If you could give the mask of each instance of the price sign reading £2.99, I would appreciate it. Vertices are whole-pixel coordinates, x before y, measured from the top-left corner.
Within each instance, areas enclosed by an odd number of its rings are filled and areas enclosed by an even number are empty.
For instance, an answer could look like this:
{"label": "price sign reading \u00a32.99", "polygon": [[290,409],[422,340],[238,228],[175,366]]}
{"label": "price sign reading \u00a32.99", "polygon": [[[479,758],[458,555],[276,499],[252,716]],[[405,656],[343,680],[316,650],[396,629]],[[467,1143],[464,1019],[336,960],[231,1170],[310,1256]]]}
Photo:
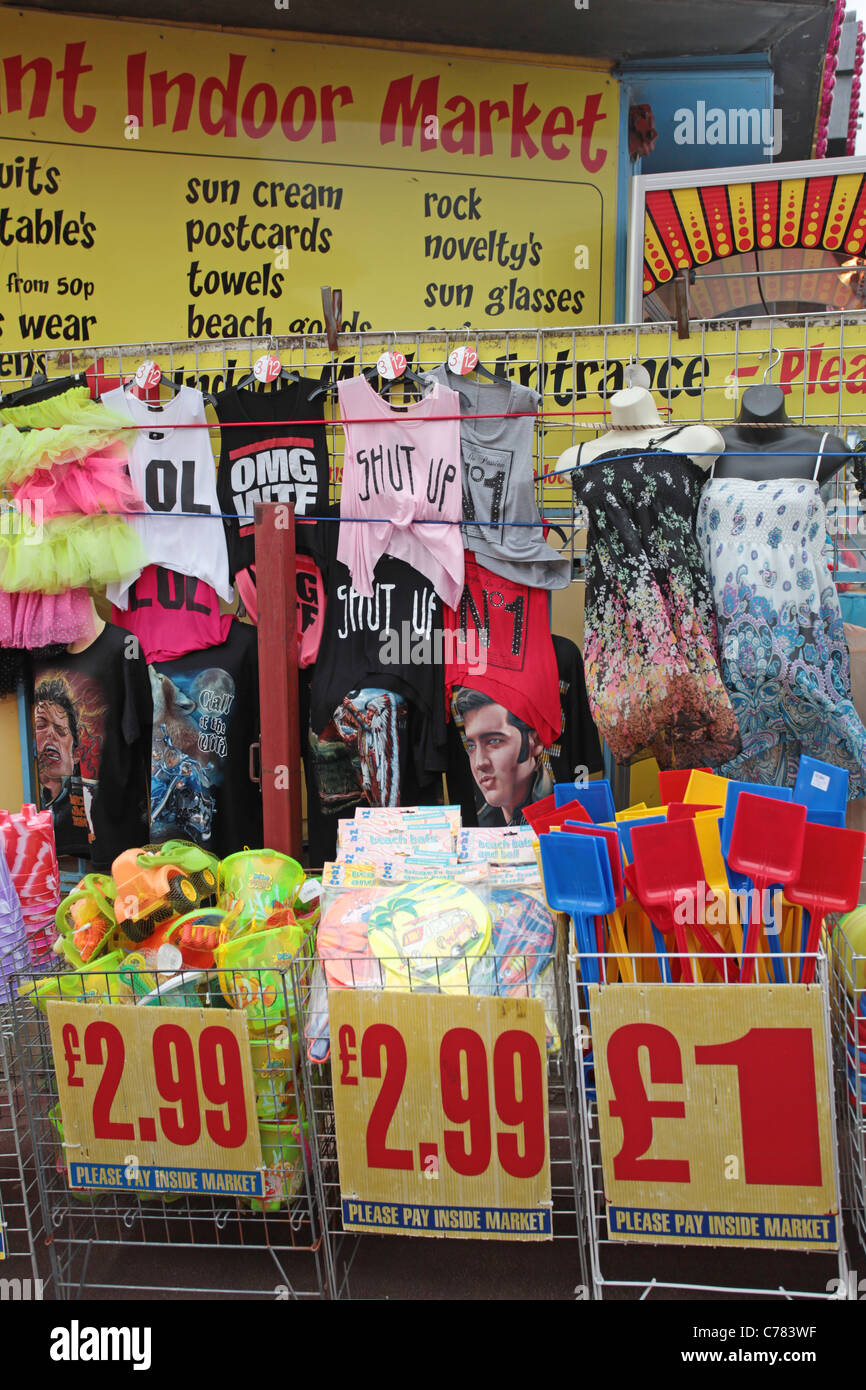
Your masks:
{"label": "price sign reading \u00a32.99", "polygon": [[47,1006],[71,1187],[104,1190],[126,1189],[151,1194],[199,1193],[262,1196],[263,1172],[246,1017],[241,1012],[170,1007],[136,1008],[120,1005],[96,1007],[58,1002]]}
{"label": "price sign reading \u00a32.99", "polygon": [[796,985],[679,985],[588,987],[608,1228],[613,1240],[832,1251],[837,1247],[839,1202],[833,1143],[830,1081],[823,993],[819,988]]}
{"label": "price sign reading \u00a32.99", "polygon": [[544,1013],[541,1000],[476,998],[440,995],[341,990],[329,992],[332,1070],[343,1225],[346,1230],[476,1238],[538,1240],[552,1237],[548,1115]]}

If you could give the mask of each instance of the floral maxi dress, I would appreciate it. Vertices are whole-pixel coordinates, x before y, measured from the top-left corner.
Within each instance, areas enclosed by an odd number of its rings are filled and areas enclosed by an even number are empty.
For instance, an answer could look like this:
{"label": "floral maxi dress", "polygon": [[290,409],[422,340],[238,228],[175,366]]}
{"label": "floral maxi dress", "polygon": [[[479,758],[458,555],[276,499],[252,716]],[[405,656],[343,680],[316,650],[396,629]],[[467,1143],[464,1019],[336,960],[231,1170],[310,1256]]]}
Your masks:
{"label": "floral maxi dress", "polygon": [[626,764],[649,751],[663,769],[721,765],[741,749],[736,719],[719,671],[716,622],[710,586],[695,535],[696,515],[704,474],[686,455],[657,453],[629,447],[575,469],[572,477],[576,500],[587,512],[586,608],[584,661],[590,707],[599,730],[617,762]]}
{"label": "floral maxi dress", "polygon": [[866,789],[866,732],[851,700],[849,659],[838,595],[825,558],[826,517],[818,483],[814,480],[725,478],[707,480],[700,502],[697,533],[712,581],[720,634],[722,672],[744,740],[741,754],[721,769],[726,776],[793,787],[802,752],[849,770],[849,798],[861,797]]}

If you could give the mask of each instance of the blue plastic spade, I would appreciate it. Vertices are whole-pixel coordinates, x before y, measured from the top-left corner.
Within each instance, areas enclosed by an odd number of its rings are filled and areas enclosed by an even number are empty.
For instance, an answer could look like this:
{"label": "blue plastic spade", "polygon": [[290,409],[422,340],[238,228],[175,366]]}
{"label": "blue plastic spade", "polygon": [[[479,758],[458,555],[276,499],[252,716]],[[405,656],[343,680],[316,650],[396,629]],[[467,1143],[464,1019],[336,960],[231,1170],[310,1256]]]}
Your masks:
{"label": "blue plastic spade", "polygon": [[554,790],[555,803],[558,808],[572,801],[578,801],[591,817],[594,823],[612,822],[615,818],[615,810],[611,786],[607,778],[582,784],[578,783],[560,783],[555,785]]}
{"label": "blue plastic spade", "polygon": [[609,856],[604,840],[593,837],[554,832],[539,836],[539,843],[546,900],[551,908],[567,913],[573,920],[584,981],[596,983],[600,981],[598,949],[595,939],[594,917],[614,912],[616,905]]}
{"label": "blue plastic spade", "polygon": [[805,805],[807,809],[807,822],[845,829],[849,780],[849,771],[806,755],[801,755],[793,796],[793,800]]}

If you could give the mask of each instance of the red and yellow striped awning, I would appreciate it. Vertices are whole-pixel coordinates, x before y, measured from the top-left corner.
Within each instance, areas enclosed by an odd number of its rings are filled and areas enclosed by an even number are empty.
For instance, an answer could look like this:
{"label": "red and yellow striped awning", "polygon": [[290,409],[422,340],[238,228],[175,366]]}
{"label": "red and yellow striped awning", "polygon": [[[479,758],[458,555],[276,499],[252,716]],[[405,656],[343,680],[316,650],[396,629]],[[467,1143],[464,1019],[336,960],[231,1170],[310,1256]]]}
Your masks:
{"label": "red and yellow striped awning", "polygon": [[646,194],[644,295],[673,279],[680,269],[703,265],[748,251],[798,247],[843,252],[847,255],[861,255],[866,245],[866,174],[850,174],[667,190],[650,191]]}

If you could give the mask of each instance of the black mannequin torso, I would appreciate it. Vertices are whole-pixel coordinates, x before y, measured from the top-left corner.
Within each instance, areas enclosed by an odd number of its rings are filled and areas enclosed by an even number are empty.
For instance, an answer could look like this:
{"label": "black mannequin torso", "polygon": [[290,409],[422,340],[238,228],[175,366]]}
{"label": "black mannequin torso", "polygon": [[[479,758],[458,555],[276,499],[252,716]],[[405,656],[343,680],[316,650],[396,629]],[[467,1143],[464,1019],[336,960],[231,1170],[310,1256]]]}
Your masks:
{"label": "black mannequin torso", "polygon": [[[831,479],[852,457],[852,451],[838,435],[820,430],[789,423],[784,408],[784,393],[776,386],[749,387],[744,394],[738,422],[722,430],[727,451],[716,461],[713,476],[717,478],[741,478],[754,481],[788,478],[814,479],[819,452],[822,456],[816,479],[821,486]],[[762,427],[770,424],[780,424],[778,431]]]}

